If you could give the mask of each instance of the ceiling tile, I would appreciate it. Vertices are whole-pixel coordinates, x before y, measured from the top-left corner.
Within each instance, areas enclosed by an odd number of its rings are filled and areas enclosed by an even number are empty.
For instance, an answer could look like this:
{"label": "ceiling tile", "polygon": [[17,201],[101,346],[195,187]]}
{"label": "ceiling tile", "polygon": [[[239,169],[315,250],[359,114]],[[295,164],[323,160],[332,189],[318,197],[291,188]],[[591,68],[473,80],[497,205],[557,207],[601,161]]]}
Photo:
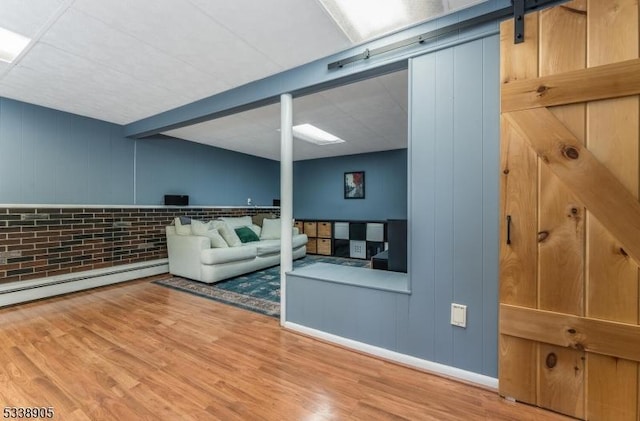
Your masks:
{"label": "ceiling tile", "polygon": [[347,37],[316,0],[278,0],[266,1],[244,0],[190,0],[211,17],[280,65],[286,68],[294,67],[343,50],[351,46]]}
{"label": "ceiling tile", "polygon": [[63,4],[63,0],[0,0],[0,26],[18,33],[25,36],[33,38],[44,24],[54,15],[59,7]]}
{"label": "ceiling tile", "polygon": [[[183,95],[188,98],[200,98],[217,93],[229,88],[229,85],[222,83],[214,72],[204,72],[153,47],[147,43],[107,25],[101,21],[76,10],[70,10],[41,38],[41,42],[52,45],[59,49],[114,70],[127,74],[141,83],[163,87],[175,92],[177,96]],[[182,105],[176,102],[174,106]]]}
{"label": "ceiling tile", "polygon": [[203,71],[221,75],[223,82],[235,86],[276,73],[284,69],[247,43],[219,24],[186,0],[111,0],[107,2],[86,0],[77,0],[74,6],[116,28]]}
{"label": "ceiling tile", "polygon": [[[4,77],[0,84],[0,95],[16,98],[17,93],[20,100],[51,107],[120,124],[128,123],[131,118],[138,119],[166,110],[170,105],[176,102],[175,94],[164,88],[141,83],[130,76],[60,50],[45,44],[37,44],[27,56]],[[183,97],[184,103],[189,100]]]}

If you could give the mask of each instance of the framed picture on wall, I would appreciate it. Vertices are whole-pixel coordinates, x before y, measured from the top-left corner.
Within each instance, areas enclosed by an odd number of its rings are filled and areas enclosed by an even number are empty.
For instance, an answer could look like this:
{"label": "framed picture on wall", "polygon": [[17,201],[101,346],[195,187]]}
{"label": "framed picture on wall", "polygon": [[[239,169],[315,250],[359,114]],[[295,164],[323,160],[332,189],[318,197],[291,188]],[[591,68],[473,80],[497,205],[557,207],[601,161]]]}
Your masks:
{"label": "framed picture on wall", "polygon": [[344,199],[365,199],[365,171],[358,171],[356,172],[344,172]]}

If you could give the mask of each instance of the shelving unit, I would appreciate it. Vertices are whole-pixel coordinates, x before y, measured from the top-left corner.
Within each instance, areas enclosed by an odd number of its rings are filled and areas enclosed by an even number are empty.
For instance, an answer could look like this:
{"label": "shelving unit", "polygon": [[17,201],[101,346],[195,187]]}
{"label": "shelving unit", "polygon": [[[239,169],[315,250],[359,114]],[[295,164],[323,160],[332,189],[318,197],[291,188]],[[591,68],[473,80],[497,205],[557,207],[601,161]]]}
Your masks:
{"label": "shelving unit", "polygon": [[338,221],[296,220],[295,225],[301,232],[307,234],[309,240],[307,244],[307,253],[323,255],[367,259],[386,249],[386,221]]}

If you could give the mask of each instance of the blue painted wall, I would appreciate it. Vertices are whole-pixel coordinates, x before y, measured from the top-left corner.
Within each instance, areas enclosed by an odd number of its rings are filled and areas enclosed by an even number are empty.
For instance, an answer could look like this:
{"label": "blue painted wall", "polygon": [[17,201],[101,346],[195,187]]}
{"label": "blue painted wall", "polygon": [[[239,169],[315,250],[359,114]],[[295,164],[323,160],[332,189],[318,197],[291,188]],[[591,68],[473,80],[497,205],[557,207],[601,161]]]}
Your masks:
{"label": "blue painted wall", "polygon": [[273,198],[280,198],[280,167],[279,162],[200,144],[164,138],[151,138],[137,141],[136,161],[137,203],[152,204],[162,204],[164,194],[188,194],[190,198],[190,205],[209,205],[214,204],[234,206],[242,206],[247,204],[247,198],[251,198],[253,205],[264,206],[271,206]]}
{"label": "blue painted wall", "polygon": [[[405,354],[497,378],[498,287],[499,117],[499,35],[489,36],[414,58],[410,66],[410,109],[411,123],[409,155],[409,272],[411,283],[411,295],[317,281],[289,276],[287,284],[287,321]],[[468,305],[466,329],[450,326],[450,306],[452,302]]]}
{"label": "blue painted wall", "polygon": [[68,204],[133,204],[133,142],[123,137],[121,126],[0,97],[0,203],[28,204],[32,203],[45,204],[53,203]]}
{"label": "blue painted wall", "polygon": [[121,204],[162,205],[164,194],[189,194],[192,205],[246,205],[247,198],[251,197],[255,205],[271,205],[272,199],[279,197],[279,162],[185,141],[164,139],[133,140],[123,137],[123,126],[0,97],[0,204]]}
{"label": "blue painted wall", "polygon": [[[494,35],[485,39],[463,44],[415,59],[412,68],[411,203],[410,271],[412,275],[412,294],[409,304],[409,325],[423,324],[431,335],[409,334],[409,339],[421,347],[410,351],[425,358],[475,372],[497,376],[498,240],[499,164],[499,36]],[[468,305],[468,322],[466,330],[450,326],[450,306],[452,302]]]}
{"label": "blue painted wall", "polygon": [[[298,219],[313,219],[382,220],[407,217],[407,149],[299,161],[294,163],[294,217]],[[344,199],[343,184],[344,172],[365,171],[365,199]]]}

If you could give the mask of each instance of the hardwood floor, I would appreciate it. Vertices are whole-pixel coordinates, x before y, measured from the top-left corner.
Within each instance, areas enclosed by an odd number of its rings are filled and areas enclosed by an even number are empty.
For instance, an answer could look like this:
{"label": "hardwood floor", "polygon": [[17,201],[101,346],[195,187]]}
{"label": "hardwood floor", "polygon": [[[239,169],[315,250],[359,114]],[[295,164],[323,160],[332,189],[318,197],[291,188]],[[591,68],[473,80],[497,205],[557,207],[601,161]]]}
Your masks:
{"label": "hardwood floor", "polygon": [[415,420],[558,420],[567,418],[535,408],[505,401],[495,393],[444,379],[362,355],[283,330],[274,319],[152,284],[145,279],[137,281],[41,301],[0,309],[0,402],[3,406],[53,406],[56,419],[67,420],[368,420],[406,419]]}

